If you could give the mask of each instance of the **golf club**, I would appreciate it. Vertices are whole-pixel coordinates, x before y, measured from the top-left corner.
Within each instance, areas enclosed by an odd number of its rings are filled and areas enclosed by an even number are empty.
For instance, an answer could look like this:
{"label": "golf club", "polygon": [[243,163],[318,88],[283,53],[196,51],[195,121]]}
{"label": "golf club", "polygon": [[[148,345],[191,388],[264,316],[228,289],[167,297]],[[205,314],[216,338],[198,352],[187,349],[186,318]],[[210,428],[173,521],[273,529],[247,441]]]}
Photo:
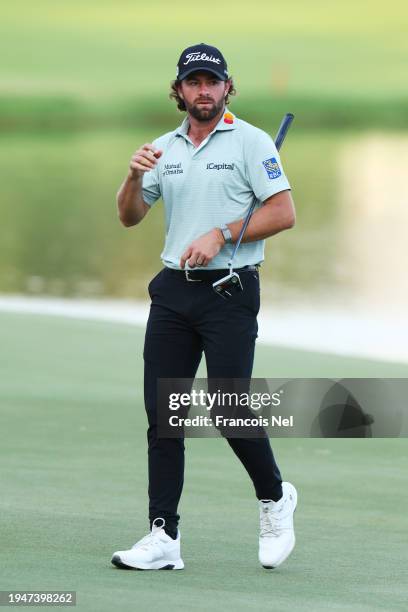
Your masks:
{"label": "golf club", "polygon": [[[226,276],[213,283],[213,288],[216,293],[225,299],[232,297],[232,291],[242,291],[243,289],[241,281],[238,273],[233,271],[233,262],[240,244],[256,205],[257,200],[255,198],[248,212],[233,251],[230,259],[228,263],[229,270],[229,274]],[[291,113],[286,113],[279,127],[275,140],[275,146],[279,152],[290,126],[295,116]]]}

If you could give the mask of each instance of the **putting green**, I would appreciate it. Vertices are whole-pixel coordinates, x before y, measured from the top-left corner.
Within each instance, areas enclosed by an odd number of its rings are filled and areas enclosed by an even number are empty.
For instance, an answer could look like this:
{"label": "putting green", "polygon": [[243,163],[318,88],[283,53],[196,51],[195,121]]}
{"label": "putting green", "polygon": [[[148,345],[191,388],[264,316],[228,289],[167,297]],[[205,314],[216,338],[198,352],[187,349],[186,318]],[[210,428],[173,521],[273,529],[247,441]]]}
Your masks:
{"label": "putting green", "polygon": [[[276,440],[273,445],[285,478],[294,482],[300,494],[296,521],[298,545],[288,563],[271,573],[261,569],[257,562],[257,505],[247,476],[223,440],[188,440],[185,492],[181,502],[184,572],[125,572],[110,565],[112,551],[129,546],[146,532],[146,468],[145,419],[142,399],[141,358],[143,330],[130,326],[53,317],[0,313],[1,376],[1,475],[2,557],[1,590],[37,589],[77,590],[78,610],[223,610],[405,610],[408,593],[406,578],[407,488],[408,454],[405,440]],[[408,367],[259,346],[254,374],[261,376],[406,376]]]}

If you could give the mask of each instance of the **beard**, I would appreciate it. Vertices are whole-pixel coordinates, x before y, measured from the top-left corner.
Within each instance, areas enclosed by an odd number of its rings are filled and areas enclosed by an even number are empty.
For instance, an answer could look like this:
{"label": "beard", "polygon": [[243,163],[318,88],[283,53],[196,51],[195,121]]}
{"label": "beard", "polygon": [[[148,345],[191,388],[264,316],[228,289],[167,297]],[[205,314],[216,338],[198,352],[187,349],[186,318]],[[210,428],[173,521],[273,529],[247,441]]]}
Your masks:
{"label": "beard", "polygon": [[211,100],[198,100],[201,102],[208,102],[209,106],[208,108],[204,108],[197,104],[189,104],[185,101],[186,110],[198,121],[205,122],[210,121],[220,114],[224,107],[225,98],[222,98],[217,104]]}

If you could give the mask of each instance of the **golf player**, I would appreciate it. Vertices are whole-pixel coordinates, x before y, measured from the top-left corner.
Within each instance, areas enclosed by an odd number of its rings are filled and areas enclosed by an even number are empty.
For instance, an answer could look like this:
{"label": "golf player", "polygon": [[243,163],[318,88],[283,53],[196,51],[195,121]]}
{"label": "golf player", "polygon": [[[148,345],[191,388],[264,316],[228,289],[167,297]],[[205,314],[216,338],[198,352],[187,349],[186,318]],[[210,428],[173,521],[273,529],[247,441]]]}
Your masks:
{"label": "golf player", "polygon": [[[184,467],[184,438],[165,438],[157,435],[157,379],[194,378],[204,352],[208,378],[251,379],[260,303],[259,266],[264,258],[264,239],[294,226],[295,213],[289,185],[273,140],[263,131],[238,118],[228,110],[229,97],[236,92],[224,58],[217,48],[201,43],[183,50],[178,63],[176,80],[172,83],[171,96],[186,116],[178,128],[140,147],[131,158],[129,171],[117,194],[118,214],[123,225],[129,227],[140,223],[160,196],[165,206],[166,232],[164,248],[161,255],[163,267],[148,285],[151,303],[144,344],[144,398],[148,421],[148,484],[150,532],[129,549],[115,552],[111,563],[120,568],[151,569],[184,569],[181,555],[178,506],[183,487]],[[252,480],[260,512],[259,561],[264,568],[276,568],[288,557],[295,545],[293,515],[297,501],[296,488],[288,482],[283,482],[267,435],[254,438],[227,437],[228,443]],[[224,299],[214,291],[212,284],[229,273],[228,263],[247,212],[255,198],[256,206],[234,261],[234,268],[239,274],[243,290],[235,292],[230,299]]]}

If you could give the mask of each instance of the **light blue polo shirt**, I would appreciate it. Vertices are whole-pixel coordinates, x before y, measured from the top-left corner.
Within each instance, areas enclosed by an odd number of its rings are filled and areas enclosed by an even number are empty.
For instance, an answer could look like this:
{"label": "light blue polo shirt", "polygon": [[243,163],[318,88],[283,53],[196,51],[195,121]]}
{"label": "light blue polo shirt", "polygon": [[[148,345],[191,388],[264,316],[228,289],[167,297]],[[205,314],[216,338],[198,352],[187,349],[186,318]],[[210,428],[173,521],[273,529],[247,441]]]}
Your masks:
{"label": "light blue polo shirt", "polygon": [[[155,147],[164,151],[154,169],[145,173],[143,177],[143,199],[150,207],[162,196],[165,208],[166,230],[165,244],[161,257],[164,266],[180,270],[180,256],[194,240],[212,229],[244,218],[254,200],[257,210],[268,197],[291,188],[283,170],[279,154],[272,139],[267,133],[236,117],[226,110],[216,127],[198,147],[194,146],[187,134],[189,125],[187,116],[179,128],[152,141]],[[241,243],[233,263],[235,269],[251,264],[258,264],[264,260],[264,240]],[[227,243],[204,269],[218,269],[227,268],[234,246]]]}

